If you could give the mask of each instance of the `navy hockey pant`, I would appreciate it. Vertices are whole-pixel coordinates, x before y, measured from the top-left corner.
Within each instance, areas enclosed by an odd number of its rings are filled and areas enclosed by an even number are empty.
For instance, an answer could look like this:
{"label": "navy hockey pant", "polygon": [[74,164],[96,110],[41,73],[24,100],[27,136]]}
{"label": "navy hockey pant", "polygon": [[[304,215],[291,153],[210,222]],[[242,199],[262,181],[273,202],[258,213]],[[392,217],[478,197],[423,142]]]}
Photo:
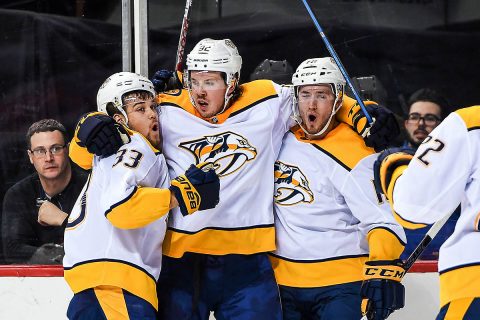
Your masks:
{"label": "navy hockey pant", "polygon": [[162,269],[157,287],[159,302],[159,312],[158,319],[187,320],[207,320],[211,310],[217,320],[267,319],[272,320],[281,319],[281,309],[278,288],[270,262],[266,254],[218,256],[188,253],[179,259],[163,257]]}
{"label": "navy hockey pant", "polygon": [[106,286],[101,286],[85,290],[75,294],[70,302],[67,312],[68,319],[73,320],[105,320],[109,319],[152,320],[156,319],[156,312],[153,306],[146,301],[118,287]]}
{"label": "navy hockey pant", "polygon": [[282,304],[284,320],[330,320],[328,319],[343,320],[359,319],[362,317],[361,312],[361,299],[360,292],[361,282],[357,282],[314,288],[300,288],[283,286],[279,286]]}

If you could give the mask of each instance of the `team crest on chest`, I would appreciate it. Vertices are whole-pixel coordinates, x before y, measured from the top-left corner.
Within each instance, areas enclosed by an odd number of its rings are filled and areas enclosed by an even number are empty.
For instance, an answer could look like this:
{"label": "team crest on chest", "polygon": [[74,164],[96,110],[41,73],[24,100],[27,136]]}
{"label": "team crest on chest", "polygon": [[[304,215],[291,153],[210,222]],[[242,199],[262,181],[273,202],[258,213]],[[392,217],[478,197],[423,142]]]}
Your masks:
{"label": "team crest on chest", "polygon": [[232,173],[238,170],[247,162],[255,159],[257,152],[256,148],[251,145],[246,138],[234,132],[228,131],[217,135],[205,136],[199,139],[183,142],[179,144],[179,147],[187,150],[194,155],[197,164],[204,162],[213,166],[219,176],[224,176]]}
{"label": "team crest on chest", "polygon": [[314,199],[313,193],[309,186],[309,182],[304,174],[297,166],[289,165],[279,161],[276,161],[274,165],[275,190],[274,199],[277,204],[282,205],[293,205],[304,202],[305,203],[311,203]]}

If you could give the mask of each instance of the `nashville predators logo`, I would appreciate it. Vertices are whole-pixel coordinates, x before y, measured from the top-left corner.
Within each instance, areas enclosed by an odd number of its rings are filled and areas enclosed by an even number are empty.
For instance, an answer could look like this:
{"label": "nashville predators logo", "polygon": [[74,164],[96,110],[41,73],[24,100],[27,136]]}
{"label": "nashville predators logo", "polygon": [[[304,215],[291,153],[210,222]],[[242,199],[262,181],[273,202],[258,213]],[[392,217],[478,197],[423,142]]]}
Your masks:
{"label": "nashville predators logo", "polygon": [[186,149],[194,155],[196,164],[204,162],[212,166],[220,177],[230,174],[236,171],[240,168],[247,162],[255,159],[257,152],[255,148],[249,143],[247,139],[238,134],[229,131],[220,134],[209,136],[205,136],[199,139],[180,143],[179,147]]}
{"label": "nashville predators logo", "polygon": [[302,202],[307,203],[313,202],[314,198],[313,193],[310,189],[308,180],[298,167],[286,164],[279,161],[276,161],[274,165],[275,189],[274,199],[277,204],[282,205],[294,205]]}

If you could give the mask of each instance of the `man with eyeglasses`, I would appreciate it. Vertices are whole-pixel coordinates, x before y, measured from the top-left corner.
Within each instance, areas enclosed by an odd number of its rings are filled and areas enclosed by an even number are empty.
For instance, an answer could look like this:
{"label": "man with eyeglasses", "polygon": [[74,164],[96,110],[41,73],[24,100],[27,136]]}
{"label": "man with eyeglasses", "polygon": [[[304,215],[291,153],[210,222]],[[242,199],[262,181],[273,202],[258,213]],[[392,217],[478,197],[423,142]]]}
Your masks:
{"label": "man with eyeglasses", "polygon": [[[81,170],[72,166],[68,157],[68,139],[65,127],[58,121],[51,119],[44,119],[32,124],[26,133],[27,152],[36,172],[18,182],[7,191],[3,204],[2,229],[2,236],[5,258],[8,263],[23,264],[60,264],[63,257],[63,244],[65,224],[64,219],[71,210],[86,181],[87,174]],[[43,220],[50,216],[63,217],[56,226],[47,226]]]}
{"label": "man with eyeglasses", "polygon": [[[410,97],[408,101],[409,108],[409,113],[404,123],[407,135],[407,139],[402,147],[409,147],[416,150],[425,139],[441,122],[443,118],[443,113],[448,104],[445,98],[432,89],[427,88],[423,88],[414,92]],[[434,260],[438,259],[439,249],[442,243],[452,234],[459,213],[455,213],[450,219],[444,227],[441,232],[432,242],[422,255],[422,259],[430,260]],[[416,247],[430,227],[429,226],[415,230],[405,229],[408,241],[404,251],[401,257],[403,259],[407,258]]]}
{"label": "man with eyeglasses", "polygon": [[427,88],[422,88],[413,93],[409,99],[408,103],[409,107],[409,113],[404,123],[407,135],[407,140],[404,145],[416,149],[430,133],[435,127],[439,125],[442,119],[442,111],[447,105],[446,100],[435,91]]}

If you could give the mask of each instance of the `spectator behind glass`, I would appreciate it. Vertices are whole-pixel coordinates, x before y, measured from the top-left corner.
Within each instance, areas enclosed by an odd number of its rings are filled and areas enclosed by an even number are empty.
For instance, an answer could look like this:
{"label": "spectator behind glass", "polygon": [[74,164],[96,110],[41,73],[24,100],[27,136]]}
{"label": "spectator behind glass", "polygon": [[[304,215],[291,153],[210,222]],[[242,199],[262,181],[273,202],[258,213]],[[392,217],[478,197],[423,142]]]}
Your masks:
{"label": "spectator behind glass", "polygon": [[60,264],[63,257],[63,239],[66,222],[59,223],[60,226],[47,226],[42,222],[44,217],[55,216],[67,216],[71,210],[86,181],[86,173],[77,168],[72,167],[68,155],[67,133],[63,125],[54,119],[43,119],[31,125],[26,135],[27,151],[30,161],[37,172],[14,184],[6,193],[3,203],[2,227],[1,231],[5,258],[8,263],[23,264]]}
{"label": "spectator behind glass", "polygon": [[[408,101],[409,109],[408,115],[404,123],[407,139],[404,143],[404,147],[410,147],[416,150],[426,137],[440,124],[443,119],[443,114],[448,105],[446,99],[433,90],[428,88],[423,88],[414,92],[410,97]],[[442,229],[429,245],[420,258],[424,260],[434,260],[438,259],[439,249],[443,243],[452,233],[459,216],[460,206],[455,211],[455,212]],[[401,258],[406,259],[419,243],[431,226],[427,226],[416,230],[409,229],[405,229],[407,240],[407,244]]]}
{"label": "spectator behind glass", "polygon": [[410,97],[408,101],[409,110],[408,115],[404,123],[407,135],[407,139],[404,144],[404,146],[409,146],[416,149],[434,128],[439,125],[443,118],[443,110],[445,110],[447,106],[446,100],[435,91],[427,88],[422,88],[413,93]]}

